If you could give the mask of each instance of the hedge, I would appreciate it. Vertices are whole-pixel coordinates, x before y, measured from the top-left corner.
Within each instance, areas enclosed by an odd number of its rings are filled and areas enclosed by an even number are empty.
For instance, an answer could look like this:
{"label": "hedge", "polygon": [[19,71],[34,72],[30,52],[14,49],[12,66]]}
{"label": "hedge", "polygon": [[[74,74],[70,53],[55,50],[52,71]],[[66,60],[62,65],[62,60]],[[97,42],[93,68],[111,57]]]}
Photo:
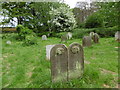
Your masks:
{"label": "hedge", "polygon": [[81,38],[86,35],[89,35],[90,32],[94,32],[99,34],[100,37],[114,37],[115,33],[115,32],[120,31],[120,28],[119,28],[116,26],[112,27],[106,28],[93,28],[89,29],[83,28],[78,28],[74,30],[73,31],[73,38]]}

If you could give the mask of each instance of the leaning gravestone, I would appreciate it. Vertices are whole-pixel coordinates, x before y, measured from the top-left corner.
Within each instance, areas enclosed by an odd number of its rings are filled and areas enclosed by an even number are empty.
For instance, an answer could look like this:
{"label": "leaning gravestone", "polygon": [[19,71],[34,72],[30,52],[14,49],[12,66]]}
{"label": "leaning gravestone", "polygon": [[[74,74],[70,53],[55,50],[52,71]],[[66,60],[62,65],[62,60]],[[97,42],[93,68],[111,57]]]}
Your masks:
{"label": "leaning gravestone", "polygon": [[47,36],[45,35],[43,35],[42,38],[42,40],[47,40]]}
{"label": "leaning gravestone", "polygon": [[94,32],[90,32],[90,36],[92,40],[94,36]]}
{"label": "leaning gravestone", "polygon": [[99,43],[99,35],[96,33],[94,33],[93,39],[94,43]]}
{"label": "leaning gravestone", "polygon": [[117,31],[115,34],[115,40],[119,42],[120,42],[120,31]]}
{"label": "leaning gravestone", "polygon": [[89,36],[84,36],[82,40],[82,45],[83,47],[87,47],[92,46],[91,39],[91,37]]}
{"label": "leaning gravestone", "polygon": [[67,42],[67,36],[66,35],[62,35],[61,38],[61,42]]}
{"label": "leaning gravestone", "polygon": [[50,60],[50,53],[51,49],[56,45],[46,45],[46,59],[49,60]]}
{"label": "leaning gravestone", "polygon": [[68,51],[66,46],[62,44],[57,44],[59,45],[56,45],[51,49],[50,54],[51,68],[52,82],[67,81],[67,77],[68,63]]}
{"label": "leaning gravestone", "polygon": [[68,78],[70,79],[74,78],[78,78],[82,76],[83,75],[84,63],[84,58],[83,47],[78,43],[74,43],[70,45],[68,49],[69,53],[68,66]]}
{"label": "leaning gravestone", "polygon": [[68,40],[72,38],[72,33],[70,32],[68,32],[67,35],[66,35]]}

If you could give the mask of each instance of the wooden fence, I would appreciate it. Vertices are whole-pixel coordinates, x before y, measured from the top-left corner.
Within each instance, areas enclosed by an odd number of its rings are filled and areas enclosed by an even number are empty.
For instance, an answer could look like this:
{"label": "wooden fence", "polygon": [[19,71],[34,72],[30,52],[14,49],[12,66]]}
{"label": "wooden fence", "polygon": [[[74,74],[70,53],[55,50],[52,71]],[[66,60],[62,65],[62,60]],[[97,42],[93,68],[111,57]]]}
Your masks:
{"label": "wooden fence", "polygon": [[16,27],[0,27],[0,32],[16,32]]}

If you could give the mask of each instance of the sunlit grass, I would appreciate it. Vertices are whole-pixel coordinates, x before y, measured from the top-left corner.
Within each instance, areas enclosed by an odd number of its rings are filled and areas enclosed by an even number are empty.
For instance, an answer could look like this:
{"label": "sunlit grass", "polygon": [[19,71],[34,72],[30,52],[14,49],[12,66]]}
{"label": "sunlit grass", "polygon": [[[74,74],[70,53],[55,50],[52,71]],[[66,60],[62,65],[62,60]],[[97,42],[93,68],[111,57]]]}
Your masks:
{"label": "sunlit grass", "polygon": [[[5,88],[98,88],[115,87],[117,86],[118,70],[118,49],[114,47],[116,47],[118,46],[117,42],[114,41],[114,38],[100,38],[100,43],[98,44],[94,44],[90,47],[88,47],[84,48],[85,61],[89,62],[89,64],[85,63],[85,65],[84,74],[82,79],[74,79],[70,81],[62,83],[63,82],[55,83],[55,84],[51,82],[50,63],[50,61],[46,60],[46,56],[45,47],[47,45],[58,44],[60,43],[60,39],[58,38],[48,38],[48,40],[46,41],[42,41],[41,38],[37,37],[38,45],[27,46],[23,46],[22,43],[22,41],[18,41],[8,37],[8,38],[2,40],[2,52],[3,56],[2,71],[2,87]],[[74,40],[70,40],[66,43],[63,44],[66,44],[68,46],[74,42],[78,42],[78,43],[82,44],[82,43],[81,39],[72,39]],[[8,40],[11,40],[12,44],[10,45],[6,45],[6,41]],[[103,68],[109,72],[102,71]]]}

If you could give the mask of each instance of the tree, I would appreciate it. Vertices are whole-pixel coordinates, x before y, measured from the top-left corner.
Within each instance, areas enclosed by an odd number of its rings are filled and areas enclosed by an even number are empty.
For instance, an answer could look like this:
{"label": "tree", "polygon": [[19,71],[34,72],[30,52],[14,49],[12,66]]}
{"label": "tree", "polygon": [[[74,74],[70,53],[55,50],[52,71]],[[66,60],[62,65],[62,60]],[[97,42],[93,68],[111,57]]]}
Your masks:
{"label": "tree", "polygon": [[23,24],[23,23],[26,19],[27,17],[31,15],[30,4],[32,3],[24,2],[3,2],[2,5],[2,15],[9,18],[6,19],[6,17],[3,21],[3,23],[9,23],[11,19],[13,21],[15,20],[12,18],[17,18],[18,25],[19,24]]}
{"label": "tree", "polygon": [[61,6],[61,3],[57,2],[36,2],[31,5],[34,13],[33,16],[34,17],[29,20],[29,24],[33,26],[34,31],[37,33],[45,32],[49,31],[50,27],[48,26],[50,26],[48,22],[48,20],[49,22],[51,18],[50,17],[49,11],[52,11],[50,10],[55,9]]}
{"label": "tree", "polygon": [[119,2],[104,2],[100,3],[100,2],[97,4],[100,8],[99,13],[103,18],[105,26],[106,27],[110,27],[118,25],[118,21],[119,13],[118,15],[119,11],[119,7],[118,9],[119,5]]}
{"label": "tree", "polygon": [[103,19],[99,13],[97,12],[94,13],[88,17],[86,21],[85,22],[85,27],[88,28],[94,28],[103,27]]}
{"label": "tree", "polygon": [[62,6],[56,9],[54,9],[51,11],[50,12],[51,18],[52,18],[50,22],[48,23],[51,23],[53,33],[54,32],[68,31],[72,31],[76,26],[76,22],[72,11],[68,6],[64,5],[62,5]]}

